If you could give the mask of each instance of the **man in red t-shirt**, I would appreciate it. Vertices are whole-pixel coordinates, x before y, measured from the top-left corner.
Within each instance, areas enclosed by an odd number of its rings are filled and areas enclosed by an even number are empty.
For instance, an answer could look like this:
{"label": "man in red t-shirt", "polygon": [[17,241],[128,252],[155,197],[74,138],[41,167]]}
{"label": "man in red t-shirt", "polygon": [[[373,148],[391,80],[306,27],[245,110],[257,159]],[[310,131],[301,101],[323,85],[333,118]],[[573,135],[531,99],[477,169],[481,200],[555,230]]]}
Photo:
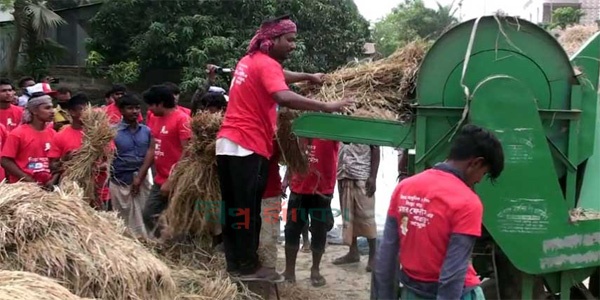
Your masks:
{"label": "man in red t-shirt", "polygon": [[302,140],[307,143],[309,167],[309,174],[291,174],[290,187],[291,192],[287,207],[285,231],[285,246],[286,268],[283,274],[288,281],[295,282],[295,265],[302,231],[310,216],[311,248],[313,263],[310,276],[311,284],[317,288],[326,284],[325,278],[320,273],[319,269],[322,256],[325,250],[327,236],[327,232],[332,229],[334,223],[331,206],[336,181],[337,159],[339,148],[339,142],[316,139]]}
{"label": "man in red t-shirt", "polygon": [[[162,84],[167,87],[172,92],[175,99],[176,107],[177,110],[186,114],[190,116],[191,116],[191,110],[178,104],[179,102],[180,91],[179,87],[175,84],[171,82],[166,82]],[[152,111],[148,110],[146,118],[146,123],[149,127],[152,120],[154,116]]]}
{"label": "man in red t-shirt", "polygon": [[[71,119],[71,124],[64,126],[53,138],[51,144],[51,148],[48,154],[53,173],[53,184],[58,184],[60,176],[62,172],[62,162],[69,160],[74,151],[80,149],[83,143],[83,124],[81,120],[82,114],[85,108],[89,103],[88,97],[84,94],[79,93],[70,98],[67,102],[63,104],[62,108],[66,109]],[[109,208],[110,198],[110,194],[108,186],[108,179],[109,171],[107,161],[99,161],[96,166],[98,174],[96,178],[96,199],[90,199],[90,204],[95,208],[101,210],[105,210]]]}
{"label": "man in red t-shirt", "polygon": [[15,92],[9,79],[0,79],[0,124],[4,125],[9,132],[11,131],[21,124],[21,120],[23,113],[23,108],[13,104]]}
{"label": "man in red t-shirt", "polygon": [[43,94],[34,94],[29,100],[26,105],[26,110],[23,115],[22,124],[10,132],[2,149],[2,155],[1,164],[5,171],[10,183],[14,183],[19,181],[32,182],[36,182],[41,185],[45,185],[50,181],[51,177],[50,167],[48,155],[51,145],[51,141],[56,133],[47,123],[52,121],[54,115],[54,111],[51,97]]}
{"label": "man in red t-shirt", "polygon": [[[127,88],[123,85],[117,84],[112,87],[110,91],[108,91],[105,95],[106,106],[103,107],[108,115],[111,124],[118,124],[122,121],[122,116],[119,108],[117,103],[120,98],[127,93]],[[138,117],[138,122],[142,122],[143,118],[141,114]]]}
{"label": "man in red t-shirt", "polygon": [[251,42],[247,53],[236,66],[229,94],[229,102],[216,143],[216,151],[220,184],[225,212],[223,231],[224,244],[228,271],[232,274],[241,274],[240,279],[245,281],[264,280],[281,280],[281,276],[269,269],[261,267],[257,253],[261,223],[260,219],[261,199],[265,189],[268,170],[267,166],[273,150],[273,140],[277,116],[275,107],[279,105],[300,110],[336,112],[351,104],[349,100],[327,103],[306,98],[291,91],[287,84],[306,80],[320,83],[321,76],[301,73],[284,72],[281,64],[295,48],[296,26],[287,16],[264,22]]}
{"label": "man in red t-shirt", "polygon": [[392,196],[389,208],[383,236],[376,260],[374,287],[377,299],[399,299],[394,291],[398,284],[394,279],[400,263],[399,279],[403,286],[401,299],[483,299],[483,292],[479,286],[480,282],[470,260],[476,240],[481,234],[483,207],[473,188],[486,174],[493,180],[499,177],[504,167],[504,156],[501,143],[491,132],[473,125],[465,125],[455,139],[445,162],[439,164],[421,173],[405,179],[398,184]]}
{"label": "man in red t-shirt", "polygon": [[144,100],[148,106],[148,109],[153,112],[154,116],[151,123],[149,125],[153,139],[150,146],[153,151],[149,154],[151,159],[146,160],[140,169],[138,176],[134,180],[134,186],[145,180],[148,170],[153,162],[156,173],[154,177],[154,184],[151,190],[143,212],[143,218],[148,234],[152,236],[160,237],[162,227],[157,223],[159,215],[168,207],[168,197],[161,195],[161,187],[167,180],[172,169],[182,156],[185,148],[192,136],[190,124],[191,117],[188,115],[176,109],[176,104],[173,94],[169,88],[163,85],[153,86],[143,94]]}

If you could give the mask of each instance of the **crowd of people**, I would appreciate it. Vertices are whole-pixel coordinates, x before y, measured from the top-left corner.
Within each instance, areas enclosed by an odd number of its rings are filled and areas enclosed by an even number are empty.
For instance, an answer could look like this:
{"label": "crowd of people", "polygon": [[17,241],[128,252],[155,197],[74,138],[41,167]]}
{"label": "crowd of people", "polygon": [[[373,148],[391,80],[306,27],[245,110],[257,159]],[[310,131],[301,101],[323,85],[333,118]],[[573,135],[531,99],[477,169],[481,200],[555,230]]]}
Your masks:
{"label": "crowd of people", "polygon": [[[152,86],[139,97],[118,84],[105,94],[105,104],[97,108],[106,111],[117,134],[110,145],[116,154],[111,166],[105,161],[97,161],[97,199],[91,203],[96,209],[117,211],[135,236],[160,239],[162,230],[158,217],[169,205],[168,179],[173,168],[185,153],[186,146],[192,137],[190,119],[200,110],[223,114],[223,120],[216,142],[216,157],[224,214],[214,239],[222,242],[228,274],[244,281],[295,281],[296,258],[300,247],[300,237],[310,230],[312,259],[310,279],[313,286],[324,286],[327,280],[319,273],[328,233],[334,225],[331,203],[336,182],[340,193],[340,203],[343,214],[343,241],[349,248],[348,254],[333,260],[334,266],[360,261],[356,237],[367,237],[369,248],[367,271],[375,273],[374,293],[377,299],[399,299],[395,293],[400,281],[404,286],[402,299],[480,299],[479,281],[469,261],[475,240],[481,233],[482,205],[472,188],[487,174],[496,179],[503,169],[503,149],[494,134],[471,124],[460,131],[446,161],[425,172],[406,178],[406,151],[402,151],[400,182],[392,197],[381,248],[376,250],[375,197],[380,155],[378,147],[318,139],[300,139],[307,150],[310,172],[302,174],[287,173],[281,178],[279,161],[282,154],[276,143],[277,111],[280,106],[304,111],[339,112],[355,102],[350,99],[327,103],[304,97],[290,90],[289,85],[303,80],[321,85],[324,75],[292,72],[283,69],[282,64],[295,48],[296,24],[287,16],[263,22],[234,71],[228,96],[222,88],[213,87],[216,66],[208,65],[209,83],[194,94],[191,109],[179,105],[180,90],[176,84],[168,83]],[[31,78],[24,78],[18,82],[19,96],[10,80],[0,79],[0,120],[1,178],[13,183],[20,181],[34,182],[46,188],[57,185],[65,170],[65,164],[82,145],[84,133],[82,113],[91,102],[84,93],[73,94],[66,88],[51,89],[49,82],[36,82]],[[280,275],[276,268],[281,202],[289,187],[291,191],[285,218],[285,270]],[[146,117],[142,117],[142,101],[149,107]]]}

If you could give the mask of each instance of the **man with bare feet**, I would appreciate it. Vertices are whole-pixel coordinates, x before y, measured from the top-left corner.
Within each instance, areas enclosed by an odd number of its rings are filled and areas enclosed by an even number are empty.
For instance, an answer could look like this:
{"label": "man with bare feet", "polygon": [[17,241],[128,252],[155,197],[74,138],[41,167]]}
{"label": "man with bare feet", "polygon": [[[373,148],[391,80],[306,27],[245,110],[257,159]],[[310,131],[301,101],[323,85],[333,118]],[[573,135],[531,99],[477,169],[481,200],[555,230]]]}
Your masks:
{"label": "man with bare feet", "polygon": [[291,193],[287,210],[287,221],[285,227],[285,246],[286,268],[283,274],[286,280],[291,282],[295,282],[295,265],[302,232],[310,218],[310,231],[312,235],[310,246],[312,254],[311,282],[314,287],[319,287],[325,285],[326,281],[319,271],[321,259],[324,252],[327,239],[327,233],[333,226],[334,222],[331,207],[331,202],[335,185],[337,158],[339,147],[339,142],[316,139],[306,140],[308,150],[309,172],[305,174],[291,174],[291,182],[290,187]]}

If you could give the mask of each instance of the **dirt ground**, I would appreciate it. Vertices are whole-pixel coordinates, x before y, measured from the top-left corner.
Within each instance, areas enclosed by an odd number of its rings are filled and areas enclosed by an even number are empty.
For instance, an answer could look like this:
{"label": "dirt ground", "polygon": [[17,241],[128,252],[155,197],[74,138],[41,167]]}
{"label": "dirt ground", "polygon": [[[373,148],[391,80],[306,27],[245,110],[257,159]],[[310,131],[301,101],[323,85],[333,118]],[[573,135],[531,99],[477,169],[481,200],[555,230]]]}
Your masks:
{"label": "dirt ground", "polygon": [[[325,286],[317,288],[313,287],[310,282],[310,269],[312,265],[312,254],[300,251],[298,254],[296,270],[296,285],[300,286],[304,289],[319,291],[324,290],[338,296],[334,299],[368,300],[370,295],[370,283],[371,273],[366,273],[367,256],[361,256],[361,261],[357,263],[340,266],[333,265],[332,262],[335,258],[345,255],[348,250],[348,246],[332,245],[328,245],[321,263],[321,273],[328,283]],[[283,271],[285,263],[284,247],[280,245],[278,251],[278,262],[277,266],[278,270]]]}

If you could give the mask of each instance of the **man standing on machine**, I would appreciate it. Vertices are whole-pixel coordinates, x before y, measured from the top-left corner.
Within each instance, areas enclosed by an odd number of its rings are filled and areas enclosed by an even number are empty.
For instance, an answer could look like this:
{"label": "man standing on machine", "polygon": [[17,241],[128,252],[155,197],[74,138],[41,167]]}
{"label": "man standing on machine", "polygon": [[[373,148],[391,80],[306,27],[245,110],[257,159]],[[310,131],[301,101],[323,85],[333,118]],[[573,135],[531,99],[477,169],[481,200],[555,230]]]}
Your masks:
{"label": "man standing on machine", "polygon": [[421,173],[405,179],[399,183],[393,193],[375,268],[375,299],[399,299],[394,292],[399,284],[394,279],[400,263],[399,280],[403,285],[401,299],[484,299],[479,279],[470,261],[475,241],[481,234],[483,211],[482,203],[473,188],[487,174],[491,180],[498,179],[504,167],[504,156],[501,143],[491,132],[474,125],[465,125],[457,135],[446,160]]}
{"label": "man standing on machine", "polygon": [[261,266],[257,253],[261,223],[260,213],[262,196],[266,186],[266,178],[268,174],[268,162],[272,154],[277,117],[276,106],[279,105],[294,109],[314,111],[338,112],[353,102],[346,100],[327,103],[306,98],[291,91],[287,84],[303,81],[321,82],[321,76],[314,74],[296,73],[284,71],[281,64],[295,48],[296,26],[287,16],[264,22],[251,41],[246,55],[237,64],[231,86],[229,103],[216,142],[216,151],[220,184],[226,214],[223,233],[227,270],[230,274],[240,274],[243,281],[278,281],[282,277],[274,271]]}

